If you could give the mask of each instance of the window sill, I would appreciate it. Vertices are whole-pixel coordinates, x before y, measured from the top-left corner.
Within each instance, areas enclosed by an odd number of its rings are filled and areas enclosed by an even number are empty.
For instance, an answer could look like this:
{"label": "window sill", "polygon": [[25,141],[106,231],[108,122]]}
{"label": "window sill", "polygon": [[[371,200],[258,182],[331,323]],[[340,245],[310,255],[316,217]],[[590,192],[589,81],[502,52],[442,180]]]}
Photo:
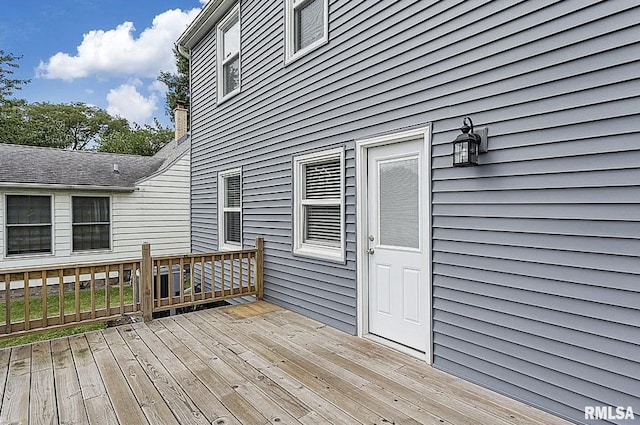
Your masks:
{"label": "window sill", "polygon": [[5,259],[7,260],[23,258],[44,257],[52,257],[56,255],[52,252],[33,252],[35,253],[31,253],[9,254],[5,254]]}
{"label": "window sill", "polygon": [[80,256],[81,255],[87,255],[105,253],[110,253],[114,251],[110,248],[101,248],[99,249],[83,250],[71,251],[71,254]]}
{"label": "window sill", "polygon": [[243,249],[241,244],[220,244],[218,250],[221,251],[238,251]]}
{"label": "window sill", "polygon": [[340,248],[331,248],[314,245],[303,244],[303,245],[293,249],[293,254],[298,256],[311,258],[324,260],[336,263],[345,264],[345,257],[344,250]]}
{"label": "window sill", "polygon": [[285,56],[285,67],[319,48],[324,45],[328,43],[328,36],[315,42],[301,50],[297,52],[290,54],[287,53]]}
{"label": "window sill", "polygon": [[239,94],[241,90],[240,91],[240,86],[239,88],[233,91],[221,98],[218,98],[217,101],[217,106],[219,106],[225,103]]}

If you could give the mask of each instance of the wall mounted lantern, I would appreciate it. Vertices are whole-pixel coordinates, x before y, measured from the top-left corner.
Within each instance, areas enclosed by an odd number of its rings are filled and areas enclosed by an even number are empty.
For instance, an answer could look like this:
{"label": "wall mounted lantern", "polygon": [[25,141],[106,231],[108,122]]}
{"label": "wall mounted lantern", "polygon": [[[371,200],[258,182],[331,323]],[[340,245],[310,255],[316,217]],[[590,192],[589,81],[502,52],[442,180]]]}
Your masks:
{"label": "wall mounted lantern", "polygon": [[488,128],[483,128],[474,133],[473,121],[468,117],[463,118],[463,125],[460,129],[462,133],[453,142],[453,167],[462,167],[478,165],[478,157],[479,153],[487,151],[487,142]]}

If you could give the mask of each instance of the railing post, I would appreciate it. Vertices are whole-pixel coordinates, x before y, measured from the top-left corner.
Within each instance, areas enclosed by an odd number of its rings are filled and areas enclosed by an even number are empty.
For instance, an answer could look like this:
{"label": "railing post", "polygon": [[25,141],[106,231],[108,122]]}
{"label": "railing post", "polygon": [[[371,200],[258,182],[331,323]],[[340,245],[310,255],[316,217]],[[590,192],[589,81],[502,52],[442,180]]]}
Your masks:
{"label": "railing post", "polygon": [[11,290],[10,286],[11,280],[11,274],[6,274],[4,278],[5,286],[5,333],[10,334],[12,330],[11,319]]}
{"label": "railing post", "polygon": [[141,305],[144,322],[149,322],[152,320],[153,308],[153,264],[151,254],[150,244],[146,242],[142,244],[142,258],[140,271],[141,283]]}
{"label": "railing post", "polygon": [[257,293],[256,297],[258,300],[262,300],[264,295],[263,268],[263,260],[264,244],[264,240],[261,236],[256,238],[256,242],[255,243],[257,251],[256,258],[256,279]]}

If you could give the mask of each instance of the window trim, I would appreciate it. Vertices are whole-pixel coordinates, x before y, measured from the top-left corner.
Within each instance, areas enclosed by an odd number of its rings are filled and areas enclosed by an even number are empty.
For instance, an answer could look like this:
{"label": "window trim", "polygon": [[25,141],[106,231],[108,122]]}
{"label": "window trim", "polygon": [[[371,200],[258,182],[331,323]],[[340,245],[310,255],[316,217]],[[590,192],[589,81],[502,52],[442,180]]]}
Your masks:
{"label": "window trim", "polygon": [[[218,172],[218,240],[218,250],[238,250],[243,248],[243,214],[242,209],[243,205],[242,176],[242,172],[241,168],[234,168]],[[231,243],[225,242],[225,228],[224,213],[227,212],[240,212],[240,243]],[[226,184],[225,179],[237,175],[238,175],[240,180],[240,207],[225,207],[224,204]]]}
{"label": "window trim", "polygon": [[284,0],[285,4],[284,30],[285,36],[284,44],[285,56],[285,66],[315,50],[321,46],[328,43],[329,39],[329,0],[322,0],[324,9],[323,18],[323,36],[308,46],[296,52],[295,49],[295,10],[310,0]]}
{"label": "window trim", "polygon": [[[242,80],[241,76],[242,48],[241,37],[242,31],[240,9],[240,5],[238,1],[230,10],[219,22],[216,27],[216,48],[217,100],[218,105],[237,95],[241,90]],[[224,32],[229,29],[229,22],[233,20],[237,16],[239,31],[238,62],[238,87],[234,90],[225,95],[224,92],[224,77],[223,66],[236,56],[234,55],[226,59],[222,57],[224,51],[223,36]]]}
{"label": "window trim", "polygon": [[[293,254],[308,257],[317,258],[334,262],[345,263],[345,258],[346,239],[345,234],[346,224],[345,213],[346,209],[345,196],[345,155],[343,147],[293,157]],[[304,205],[318,205],[316,200],[303,201],[304,180],[304,166],[310,164],[339,158],[340,164],[340,242],[339,247],[334,247],[304,242]],[[330,203],[321,203],[326,206]]]}
{"label": "window trim", "polygon": [[[3,227],[4,233],[4,258],[10,259],[8,258],[55,256],[55,246],[54,242],[55,238],[55,225],[54,220],[55,216],[54,205],[55,207],[54,195],[50,193],[5,193],[2,199],[4,203],[3,207],[4,213]],[[7,198],[10,196],[38,196],[49,197],[50,203],[50,213],[51,215],[49,225],[51,227],[50,250],[49,252],[37,252],[14,254],[9,254],[9,234],[8,227],[13,226],[8,223],[8,203]]]}
{"label": "window trim", "polygon": [[[107,195],[70,195],[70,222],[71,226],[70,243],[70,252],[73,254],[90,254],[102,252],[111,252],[113,249],[113,212],[112,197]],[[76,224],[73,220],[73,206],[74,198],[108,198],[109,202],[109,248],[102,248],[78,250],[74,249],[74,227]],[[105,224],[103,223],[78,223],[78,225],[97,224]]]}

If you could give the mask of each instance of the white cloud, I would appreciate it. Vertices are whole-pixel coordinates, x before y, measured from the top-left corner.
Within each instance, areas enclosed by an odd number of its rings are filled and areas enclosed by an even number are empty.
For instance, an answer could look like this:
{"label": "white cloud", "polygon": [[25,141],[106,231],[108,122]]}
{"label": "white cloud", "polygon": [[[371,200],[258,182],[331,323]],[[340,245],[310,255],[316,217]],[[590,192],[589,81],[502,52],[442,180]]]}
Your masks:
{"label": "white cloud", "polygon": [[124,117],[131,122],[135,122],[140,124],[149,123],[154,113],[157,109],[158,97],[156,94],[152,94],[147,98],[137,90],[141,83],[139,80],[133,80],[114,89],[111,89],[107,95],[107,100],[108,104],[107,111],[110,115]]}
{"label": "white cloud", "polygon": [[85,34],[75,56],[61,52],[56,53],[45,62],[41,62],[37,70],[37,76],[49,79],[60,79],[69,81],[90,76],[119,75],[145,77],[156,77],[160,70],[175,72],[175,60],[172,50],[174,43],[187,26],[195,17],[200,10],[196,8],[189,11],[174,9],[163,12],[153,19],[152,26],[143,30],[138,38],[134,37],[135,29],[132,22],[125,22],[110,30],[94,30]]}
{"label": "white cloud", "polygon": [[148,87],[149,90],[156,93],[161,96],[165,96],[168,90],[168,87],[162,82],[158,80],[154,80]]}
{"label": "white cloud", "polygon": [[206,4],[210,1],[208,0],[199,0],[201,4],[205,5]]}

